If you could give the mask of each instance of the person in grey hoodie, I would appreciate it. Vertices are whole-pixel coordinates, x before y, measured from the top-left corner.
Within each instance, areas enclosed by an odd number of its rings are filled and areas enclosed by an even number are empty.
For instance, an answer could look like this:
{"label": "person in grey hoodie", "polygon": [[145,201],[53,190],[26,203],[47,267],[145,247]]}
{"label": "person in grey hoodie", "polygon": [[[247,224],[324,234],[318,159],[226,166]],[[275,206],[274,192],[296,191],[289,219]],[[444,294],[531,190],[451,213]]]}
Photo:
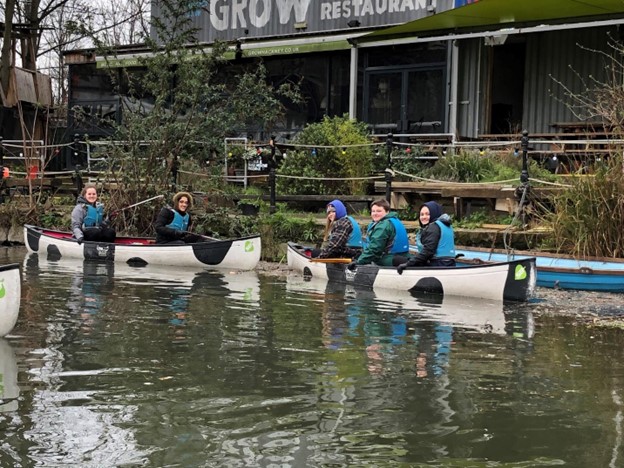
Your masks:
{"label": "person in grey hoodie", "polygon": [[419,211],[419,223],[421,227],[416,237],[416,244],[418,252],[413,256],[408,258],[396,256],[393,260],[393,264],[397,266],[397,273],[402,274],[405,269],[412,266],[455,266],[455,248],[454,233],[449,215],[443,213],[442,206],[433,200],[422,204]]}
{"label": "person in grey hoodie", "polygon": [[115,241],[116,235],[116,231],[109,226],[110,220],[104,217],[104,206],[97,201],[98,197],[96,186],[92,184],[87,184],[84,187],[71,214],[71,228],[73,236],[80,245],[84,240],[88,241],[107,242],[111,243]]}

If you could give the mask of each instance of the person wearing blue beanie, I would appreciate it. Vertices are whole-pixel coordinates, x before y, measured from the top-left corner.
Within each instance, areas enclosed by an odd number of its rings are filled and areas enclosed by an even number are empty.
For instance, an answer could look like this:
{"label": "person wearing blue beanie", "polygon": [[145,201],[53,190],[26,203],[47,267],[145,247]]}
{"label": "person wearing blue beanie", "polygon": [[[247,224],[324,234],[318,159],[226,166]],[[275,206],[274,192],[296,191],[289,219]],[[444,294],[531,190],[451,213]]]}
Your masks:
{"label": "person wearing blue beanie", "polygon": [[356,256],[361,252],[362,244],[362,235],[360,227],[353,217],[348,215],[345,205],[341,201],[336,199],[327,204],[326,208],[327,218],[327,222],[324,239],[325,243],[322,249],[314,251],[311,256],[321,258],[352,258]]}

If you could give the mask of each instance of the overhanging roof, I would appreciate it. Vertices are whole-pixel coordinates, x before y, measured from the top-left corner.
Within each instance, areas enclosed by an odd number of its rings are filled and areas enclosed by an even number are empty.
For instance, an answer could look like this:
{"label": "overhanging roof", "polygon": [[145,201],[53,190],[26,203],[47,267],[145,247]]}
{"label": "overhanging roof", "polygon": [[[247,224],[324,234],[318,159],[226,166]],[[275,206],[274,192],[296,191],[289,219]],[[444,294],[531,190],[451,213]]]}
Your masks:
{"label": "overhanging roof", "polygon": [[[282,39],[269,41],[250,41],[241,44],[242,56],[245,58],[278,55],[287,55],[340,50],[346,50],[352,48],[348,40],[362,36],[362,32],[356,33],[316,37]],[[151,51],[122,54],[118,56],[101,56],[96,58],[96,68],[136,67],[142,64],[141,58],[149,58],[155,54]],[[229,50],[225,51],[224,58],[229,59],[235,59],[235,53],[234,46],[230,46]],[[211,48],[206,46],[205,51],[209,52]]]}
{"label": "overhanging roof", "polygon": [[624,0],[477,0],[476,2],[396,26],[376,31],[360,38],[358,42],[376,41],[393,37],[424,36],[443,31],[496,29],[526,25],[532,25],[544,23],[559,23],[575,21],[592,21],[600,19],[610,19],[624,16]]}

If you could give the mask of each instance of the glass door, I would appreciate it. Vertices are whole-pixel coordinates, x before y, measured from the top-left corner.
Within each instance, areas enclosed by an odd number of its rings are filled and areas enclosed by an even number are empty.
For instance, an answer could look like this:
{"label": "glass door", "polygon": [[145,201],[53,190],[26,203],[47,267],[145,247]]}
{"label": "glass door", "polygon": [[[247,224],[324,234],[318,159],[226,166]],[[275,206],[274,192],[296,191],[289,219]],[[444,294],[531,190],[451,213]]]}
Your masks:
{"label": "glass door", "polygon": [[370,73],[368,79],[367,94],[367,98],[368,105],[364,107],[367,111],[364,120],[371,125],[374,133],[384,133],[391,132],[396,133],[400,131],[402,90],[402,72],[396,72],[386,73],[380,72],[378,73]]}
{"label": "glass door", "polygon": [[371,126],[374,133],[440,133],[444,130],[446,89],[444,79],[444,67],[408,69],[387,72],[379,71],[372,71],[367,73],[363,118]]}
{"label": "glass door", "polygon": [[437,69],[421,70],[406,72],[407,80],[404,132],[412,134],[427,133],[444,133],[445,109],[444,103],[446,94],[444,83],[444,70],[438,67]]}

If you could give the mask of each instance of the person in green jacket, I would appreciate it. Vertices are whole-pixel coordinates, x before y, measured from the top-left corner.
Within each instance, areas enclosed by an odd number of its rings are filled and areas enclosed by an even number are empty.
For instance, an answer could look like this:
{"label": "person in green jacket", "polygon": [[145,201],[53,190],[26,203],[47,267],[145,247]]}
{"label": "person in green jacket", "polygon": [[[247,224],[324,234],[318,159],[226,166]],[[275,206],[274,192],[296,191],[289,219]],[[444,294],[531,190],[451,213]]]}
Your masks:
{"label": "person in green jacket", "polygon": [[349,264],[347,268],[351,271],[360,265],[365,265],[373,263],[382,266],[393,266],[392,262],[394,255],[406,254],[409,250],[409,243],[406,229],[398,218],[396,212],[391,212],[389,203],[384,199],[375,200],[371,205],[371,215],[372,221],[367,228],[365,244],[362,252],[357,259]]}

